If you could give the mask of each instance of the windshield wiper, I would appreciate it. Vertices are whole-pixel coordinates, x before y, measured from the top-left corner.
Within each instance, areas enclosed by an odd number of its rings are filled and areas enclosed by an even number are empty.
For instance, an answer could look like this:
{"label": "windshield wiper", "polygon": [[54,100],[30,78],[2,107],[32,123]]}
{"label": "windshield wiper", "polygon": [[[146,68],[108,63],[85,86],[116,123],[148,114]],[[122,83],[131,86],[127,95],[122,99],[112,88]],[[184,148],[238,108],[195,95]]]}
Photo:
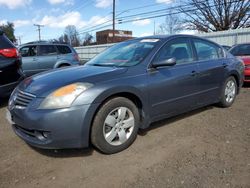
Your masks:
{"label": "windshield wiper", "polygon": [[115,65],[113,64],[89,64],[93,66],[97,66],[106,67],[104,66],[111,67],[115,67]]}

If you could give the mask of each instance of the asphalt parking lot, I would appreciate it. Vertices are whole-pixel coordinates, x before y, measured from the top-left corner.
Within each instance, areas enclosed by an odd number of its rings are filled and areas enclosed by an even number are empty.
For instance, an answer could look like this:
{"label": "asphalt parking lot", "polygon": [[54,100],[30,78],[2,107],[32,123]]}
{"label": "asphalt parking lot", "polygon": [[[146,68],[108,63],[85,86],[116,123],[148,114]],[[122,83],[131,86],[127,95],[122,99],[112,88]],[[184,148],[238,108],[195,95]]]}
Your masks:
{"label": "asphalt parking lot", "polygon": [[26,144],[14,134],[10,126],[5,119],[6,106],[7,100],[0,106],[0,187],[98,187],[216,187],[250,187],[250,87],[248,86],[242,89],[240,94],[234,104],[231,108],[224,109],[213,106],[209,106],[198,110],[166,120],[152,124],[151,128],[140,133],[132,146],[126,150],[120,153],[112,155],[104,155],[92,148],[86,149],[58,150],[44,150],[32,148]]}

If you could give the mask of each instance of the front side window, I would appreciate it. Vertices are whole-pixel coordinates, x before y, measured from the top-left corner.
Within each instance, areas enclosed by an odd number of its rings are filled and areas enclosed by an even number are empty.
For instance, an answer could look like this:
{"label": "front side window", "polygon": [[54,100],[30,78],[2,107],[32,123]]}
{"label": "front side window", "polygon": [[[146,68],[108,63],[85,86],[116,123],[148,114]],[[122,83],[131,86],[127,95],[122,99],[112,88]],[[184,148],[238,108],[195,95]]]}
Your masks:
{"label": "front side window", "polygon": [[159,39],[139,39],[141,40],[136,39],[138,40],[134,40],[123,42],[122,42],[109,48],[95,57],[87,63],[87,65],[98,66],[112,66],[121,67],[123,66],[127,67],[136,65],[143,61],[145,58],[151,51],[157,43],[158,43]]}
{"label": "front side window", "polygon": [[155,62],[159,62],[170,59],[171,58],[175,58],[177,64],[184,63],[188,63],[193,61],[193,57],[191,47],[188,39],[186,38],[176,38],[178,39],[174,39],[169,42],[164,46],[161,49],[156,56],[154,60]]}
{"label": "front side window", "polygon": [[242,45],[238,45],[234,47],[230,50],[230,53],[235,56],[249,56],[250,54],[250,44],[240,44]]}
{"label": "front side window", "polygon": [[223,50],[218,46],[210,42],[203,40],[197,39],[193,39],[197,54],[198,60],[202,61],[205,60],[209,60],[221,58],[223,57]]}
{"label": "front side window", "polygon": [[39,50],[40,53],[38,54],[43,55],[56,55],[57,53],[55,46],[51,45],[41,45],[40,48],[40,52]]}
{"label": "front side window", "polygon": [[38,55],[37,54],[37,46],[27,46],[20,48],[20,50],[19,51],[22,57],[30,57]]}

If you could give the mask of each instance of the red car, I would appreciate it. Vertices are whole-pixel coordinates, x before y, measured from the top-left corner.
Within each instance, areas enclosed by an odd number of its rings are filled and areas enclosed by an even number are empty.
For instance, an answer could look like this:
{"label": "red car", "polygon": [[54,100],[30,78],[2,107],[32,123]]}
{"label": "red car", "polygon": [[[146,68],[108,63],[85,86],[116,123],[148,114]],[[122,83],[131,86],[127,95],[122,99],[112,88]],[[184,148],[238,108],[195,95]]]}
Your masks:
{"label": "red car", "polygon": [[250,84],[250,43],[246,43],[244,44],[240,44],[236,45],[229,50],[229,51],[231,54],[240,58],[244,61],[245,67],[245,75],[244,82],[249,82]]}

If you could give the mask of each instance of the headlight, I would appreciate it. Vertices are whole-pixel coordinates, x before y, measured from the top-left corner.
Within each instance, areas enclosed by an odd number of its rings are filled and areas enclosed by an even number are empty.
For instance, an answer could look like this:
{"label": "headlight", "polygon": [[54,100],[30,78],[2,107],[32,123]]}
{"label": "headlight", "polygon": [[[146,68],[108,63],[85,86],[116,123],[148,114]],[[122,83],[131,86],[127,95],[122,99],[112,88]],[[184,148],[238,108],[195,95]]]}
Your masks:
{"label": "headlight", "polygon": [[74,83],[60,88],[55,91],[45,98],[43,102],[41,104],[39,108],[40,109],[51,109],[66,108],[71,106],[71,105],[78,96],[83,92],[89,88],[93,86],[93,84],[87,83]]}

